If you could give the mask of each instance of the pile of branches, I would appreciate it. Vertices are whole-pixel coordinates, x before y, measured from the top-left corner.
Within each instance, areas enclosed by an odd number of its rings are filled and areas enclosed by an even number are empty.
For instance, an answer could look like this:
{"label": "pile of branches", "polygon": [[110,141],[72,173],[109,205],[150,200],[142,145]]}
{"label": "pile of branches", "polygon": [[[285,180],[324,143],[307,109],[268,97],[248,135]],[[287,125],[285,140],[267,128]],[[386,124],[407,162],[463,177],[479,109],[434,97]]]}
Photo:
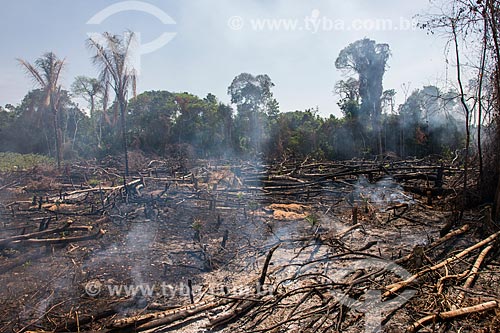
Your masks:
{"label": "pile of branches", "polygon": [[347,161],[324,162],[308,161],[286,161],[267,166],[266,176],[258,179],[266,194],[277,196],[292,198],[299,200],[324,200],[323,194],[327,193],[335,195],[340,193],[347,186],[351,186],[358,181],[360,177],[365,177],[371,184],[383,179],[390,179],[402,184],[404,190],[422,196],[442,197],[457,193],[456,189],[460,187],[461,178],[464,171],[462,167],[445,164],[443,160],[437,162],[426,159],[414,160],[387,160],[379,161],[354,159]]}

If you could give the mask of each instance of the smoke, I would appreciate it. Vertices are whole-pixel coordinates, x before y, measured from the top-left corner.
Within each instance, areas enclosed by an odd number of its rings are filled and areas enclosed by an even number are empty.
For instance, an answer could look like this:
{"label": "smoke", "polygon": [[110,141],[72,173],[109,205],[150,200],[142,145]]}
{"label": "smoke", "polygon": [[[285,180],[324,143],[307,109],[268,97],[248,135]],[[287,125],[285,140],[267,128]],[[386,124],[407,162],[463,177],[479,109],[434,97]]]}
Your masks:
{"label": "smoke", "polygon": [[393,178],[388,176],[381,179],[374,183],[370,183],[365,176],[361,175],[355,185],[352,194],[355,202],[369,203],[378,206],[383,210],[385,207],[397,204],[411,204],[414,202],[412,198],[405,194],[403,189],[399,184],[395,182]]}
{"label": "smoke", "polygon": [[144,280],[143,272],[145,271],[145,267],[151,265],[151,260],[148,254],[151,246],[154,242],[154,238],[158,228],[157,224],[150,221],[146,221],[142,223],[134,223],[131,228],[126,237],[124,246],[130,255],[133,255],[136,259],[135,265],[131,269],[131,276],[135,285],[139,285],[149,281]]}
{"label": "smoke", "polygon": [[[123,238],[116,234],[118,240],[111,244],[103,250],[95,252],[91,256],[84,264],[82,268],[88,281],[95,279],[99,280],[105,284],[121,284],[139,286],[153,283],[155,281],[149,281],[147,275],[150,271],[154,258],[151,257],[151,248],[154,244],[156,235],[158,231],[159,226],[157,221],[146,219],[144,217],[142,208],[136,204],[127,204],[127,206],[121,206],[122,213],[129,217],[124,220],[129,227],[128,230],[121,228],[122,224],[118,217],[114,217],[116,220],[113,227],[118,229],[118,231],[126,234]],[[140,307],[144,301],[142,298],[136,298],[137,306]],[[122,276],[115,275],[124,271],[129,274]],[[125,310],[131,310],[132,308],[129,304]],[[135,296],[148,296],[139,293]],[[158,270],[162,269],[158,266]]]}

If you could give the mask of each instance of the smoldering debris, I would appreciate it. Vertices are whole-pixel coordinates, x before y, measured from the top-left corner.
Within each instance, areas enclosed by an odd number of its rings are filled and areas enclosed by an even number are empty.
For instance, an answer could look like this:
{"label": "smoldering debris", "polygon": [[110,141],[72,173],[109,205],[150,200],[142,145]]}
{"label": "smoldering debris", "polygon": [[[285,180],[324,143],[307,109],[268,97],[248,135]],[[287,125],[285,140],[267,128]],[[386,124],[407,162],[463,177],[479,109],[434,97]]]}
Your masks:
{"label": "smoldering debris", "polygon": [[[441,237],[440,232],[456,215],[445,207],[452,207],[453,192],[450,188],[461,174],[460,169],[419,160],[399,161],[383,164],[371,161],[356,160],[340,162],[293,161],[271,164],[230,161],[201,161],[181,171],[166,160],[152,163],[134,171],[136,175],[124,185],[114,167],[86,163],[74,164],[66,175],[54,176],[50,187],[22,192],[19,187],[30,188],[31,176],[18,172],[16,182],[2,192],[2,213],[0,281],[7,287],[0,291],[5,304],[0,308],[2,330],[38,329],[54,331],[111,329],[140,331],[155,328],[192,332],[206,327],[226,331],[271,330],[293,331],[296,327],[310,327],[312,331],[332,327],[344,331],[358,331],[363,323],[351,300],[368,306],[366,290],[380,291],[380,295],[398,287],[397,295],[414,290],[407,280],[417,274],[420,291],[397,308],[389,305],[393,297],[383,296],[385,326],[401,330],[412,324],[419,308],[428,306],[434,297],[452,299],[459,296],[464,306],[478,304],[471,294],[459,295],[459,280],[452,284],[446,283],[426,268],[444,261],[457,272],[464,271],[471,259],[467,248],[493,245],[494,236],[478,237],[472,232],[478,213],[469,211],[464,217],[467,228],[456,223]],[[479,266],[476,285],[481,290],[498,277]],[[467,250],[459,263],[448,256],[451,244],[455,250]],[[486,311],[479,319],[468,319],[460,324],[471,326],[492,318]],[[40,222],[50,219],[48,227],[40,230]],[[42,205],[32,199],[34,195],[42,198]],[[438,286],[439,294],[433,295],[432,286]],[[26,309],[19,317],[15,309]],[[451,310],[442,303],[441,311]],[[427,199],[431,191],[432,205]]]}

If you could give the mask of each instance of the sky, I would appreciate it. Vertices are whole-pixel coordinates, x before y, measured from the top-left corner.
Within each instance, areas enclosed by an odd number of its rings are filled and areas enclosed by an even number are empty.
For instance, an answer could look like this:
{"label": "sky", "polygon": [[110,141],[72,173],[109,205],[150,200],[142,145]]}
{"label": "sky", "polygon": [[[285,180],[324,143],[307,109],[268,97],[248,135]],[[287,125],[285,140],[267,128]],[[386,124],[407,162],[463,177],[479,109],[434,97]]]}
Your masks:
{"label": "sky", "polygon": [[[119,35],[128,30],[140,35],[136,63],[140,69],[138,92],[150,90],[186,91],[202,97],[214,93],[222,102],[229,103],[227,89],[234,77],[243,72],[269,75],[275,85],[273,91],[282,112],[318,107],[321,116],[340,115],[334,90],[335,83],[347,75],[335,68],[334,63],[340,51],[352,42],[366,37],[389,45],[392,53],[384,79],[384,89],[396,89],[398,103],[404,102],[405,86],[410,91],[429,84],[442,85],[446,73],[445,60],[445,40],[414,27],[416,14],[424,14],[430,9],[428,0],[403,1],[399,0],[310,0],[157,0],[139,1],[95,0],[0,0],[3,15],[0,21],[0,105],[19,104],[29,90],[36,86],[25,74],[15,58],[21,58],[31,62],[46,52],[52,51],[67,62],[61,80],[63,88],[69,89],[76,75],[98,76],[90,60],[92,54],[85,42],[89,35],[108,31]],[[80,107],[86,107],[85,102],[80,99]]]}

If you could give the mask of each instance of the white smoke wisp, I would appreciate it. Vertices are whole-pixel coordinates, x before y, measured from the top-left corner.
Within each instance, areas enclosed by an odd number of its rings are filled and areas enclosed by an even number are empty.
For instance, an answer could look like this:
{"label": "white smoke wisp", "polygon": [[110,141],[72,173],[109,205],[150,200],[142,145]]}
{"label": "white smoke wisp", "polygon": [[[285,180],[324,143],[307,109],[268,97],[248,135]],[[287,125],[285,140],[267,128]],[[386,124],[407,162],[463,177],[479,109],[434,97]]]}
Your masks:
{"label": "white smoke wisp", "polygon": [[383,211],[385,207],[396,204],[407,204],[411,205],[414,201],[413,198],[405,194],[403,188],[390,177],[386,177],[374,183],[370,183],[364,176],[360,176],[357,183],[355,184],[354,195],[359,201],[368,201],[373,205],[379,206]]}

